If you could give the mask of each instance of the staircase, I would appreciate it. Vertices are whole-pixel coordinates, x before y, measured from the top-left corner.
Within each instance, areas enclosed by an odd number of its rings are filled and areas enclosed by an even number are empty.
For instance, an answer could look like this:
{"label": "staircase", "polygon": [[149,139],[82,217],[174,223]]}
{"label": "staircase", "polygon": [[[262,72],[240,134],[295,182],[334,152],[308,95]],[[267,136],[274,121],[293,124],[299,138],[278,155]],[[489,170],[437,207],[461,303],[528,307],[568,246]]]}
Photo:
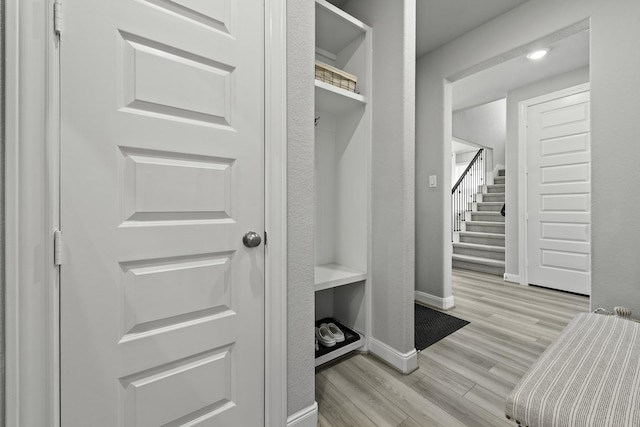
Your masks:
{"label": "staircase", "polygon": [[503,277],[505,269],[505,219],[500,212],[505,202],[505,169],[498,170],[498,176],[494,178],[494,184],[477,186],[480,192],[475,195],[475,202],[470,203],[470,211],[465,212],[465,219],[461,224],[460,230],[457,234],[457,240],[454,236],[452,262],[453,267],[497,275]]}

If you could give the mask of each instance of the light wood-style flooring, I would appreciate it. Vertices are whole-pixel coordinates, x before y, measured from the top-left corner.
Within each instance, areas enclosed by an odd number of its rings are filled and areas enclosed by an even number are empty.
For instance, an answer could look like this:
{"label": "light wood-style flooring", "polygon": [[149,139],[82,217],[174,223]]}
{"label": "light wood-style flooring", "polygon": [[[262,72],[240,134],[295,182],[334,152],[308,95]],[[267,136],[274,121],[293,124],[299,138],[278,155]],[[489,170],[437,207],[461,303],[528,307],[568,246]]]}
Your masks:
{"label": "light wood-style flooring", "polygon": [[453,270],[453,291],[456,307],[446,313],[472,322],[466,326],[419,353],[419,369],[410,375],[402,375],[370,355],[357,354],[329,366],[321,367],[316,374],[316,400],[319,406],[319,426],[407,426],[516,426],[504,417],[504,404],[506,397],[527,369],[554,339],[575,314],[589,310],[589,299],[585,297],[534,287],[523,287],[505,282],[499,277],[462,270]]}

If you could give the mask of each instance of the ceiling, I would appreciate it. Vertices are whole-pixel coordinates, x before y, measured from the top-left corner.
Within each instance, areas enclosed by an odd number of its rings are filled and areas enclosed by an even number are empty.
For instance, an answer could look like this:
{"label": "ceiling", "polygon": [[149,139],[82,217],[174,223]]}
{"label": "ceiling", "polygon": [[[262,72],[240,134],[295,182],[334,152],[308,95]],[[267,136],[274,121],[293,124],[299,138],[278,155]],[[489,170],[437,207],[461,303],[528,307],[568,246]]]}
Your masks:
{"label": "ceiling", "polygon": [[458,81],[453,84],[453,111],[494,101],[505,97],[508,91],[512,90],[549,77],[589,65],[589,31],[583,31],[561,40],[548,47],[551,49],[546,57],[538,61],[532,61],[523,56],[507,61]]}
{"label": "ceiling", "polygon": [[[454,83],[453,111],[490,102],[505,97],[508,91],[548,77],[589,65],[589,31],[574,35],[555,43],[546,58],[539,62],[531,62],[523,56],[503,63]],[[417,44],[416,51],[417,57],[424,55],[526,2],[528,0],[416,0]],[[339,7],[344,6],[350,0],[328,0]]]}
{"label": "ceiling", "polygon": [[417,58],[455,39],[464,34],[518,6],[528,0],[416,0],[417,17]]}

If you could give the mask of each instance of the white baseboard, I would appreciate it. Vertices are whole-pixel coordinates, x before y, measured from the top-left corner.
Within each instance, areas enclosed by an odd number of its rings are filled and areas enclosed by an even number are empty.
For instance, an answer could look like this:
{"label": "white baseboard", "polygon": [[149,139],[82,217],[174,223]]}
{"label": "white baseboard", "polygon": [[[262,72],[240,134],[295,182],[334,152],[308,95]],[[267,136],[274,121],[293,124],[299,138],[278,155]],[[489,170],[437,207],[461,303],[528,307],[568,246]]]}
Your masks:
{"label": "white baseboard", "polygon": [[413,371],[418,368],[417,351],[414,349],[407,353],[401,353],[382,342],[372,337],[369,340],[369,350],[373,354],[405,374]]}
{"label": "white baseboard", "polygon": [[521,279],[520,275],[508,273],[504,273],[504,281],[506,281],[514,283],[521,284]]}
{"label": "white baseboard", "polygon": [[505,273],[504,276],[504,280],[510,282],[518,284],[522,286],[527,286],[529,285],[525,282],[522,281],[525,280],[522,276],[517,274]]}
{"label": "white baseboard", "polygon": [[446,298],[439,297],[419,291],[415,291],[415,300],[419,302],[439,309],[446,310],[450,309],[454,307],[454,297],[450,296]]}
{"label": "white baseboard", "polygon": [[312,405],[297,412],[293,414],[287,418],[287,427],[317,427],[318,419],[318,406],[316,402]]}

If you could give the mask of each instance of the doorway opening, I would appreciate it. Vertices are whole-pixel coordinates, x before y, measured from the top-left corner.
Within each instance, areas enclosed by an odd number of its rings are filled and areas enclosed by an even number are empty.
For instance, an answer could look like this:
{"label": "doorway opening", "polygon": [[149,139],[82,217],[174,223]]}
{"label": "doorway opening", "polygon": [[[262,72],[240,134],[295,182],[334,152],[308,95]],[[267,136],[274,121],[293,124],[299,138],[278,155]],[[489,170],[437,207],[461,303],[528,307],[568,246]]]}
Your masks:
{"label": "doorway opening", "polygon": [[[500,276],[507,281],[525,285],[532,283],[529,279],[528,269],[533,263],[547,265],[551,274],[563,276],[562,269],[590,271],[590,256],[587,249],[576,255],[576,246],[557,243],[570,232],[580,228],[583,247],[590,239],[588,224],[583,221],[579,227],[572,224],[565,226],[562,217],[575,207],[573,201],[579,199],[583,210],[582,217],[587,217],[591,202],[588,188],[582,188],[578,195],[573,195],[560,187],[564,181],[578,179],[564,173],[577,168],[564,161],[571,154],[557,148],[565,141],[561,135],[543,137],[546,147],[554,144],[557,164],[542,164],[544,174],[556,173],[556,181],[544,183],[555,193],[544,196],[546,216],[531,227],[527,236],[527,220],[531,214],[532,204],[521,201],[527,190],[527,152],[532,145],[524,143],[527,135],[521,133],[524,105],[531,105],[539,97],[589,82],[589,30],[580,30],[544,46],[550,50],[544,59],[533,61],[524,54],[451,82],[451,133],[453,137],[451,170],[452,180],[460,170],[474,170],[464,166],[464,155],[458,154],[460,140],[492,149],[492,156],[483,155],[482,178],[472,191],[467,193],[462,203],[456,201],[452,192],[452,268],[467,269]],[[549,244],[538,250],[527,250],[526,246],[533,238]],[[580,161],[582,179],[588,181],[590,170],[588,162]],[[455,215],[461,216],[461,225],[455,230]],[[544,45],[544,39],[529,44],[538,48]],[[454,203],[462,206],[463,212],[455,212]],[[549,226],[554,226],[554,234],[550,234]],[[560,289],[556,285],[543,285],[551,288]],[[589,294],[589,288],[578,293]],[[551,151],[546,151],[544,156],[552,156]],[[553,126],[564,126],[559,122]]]}

